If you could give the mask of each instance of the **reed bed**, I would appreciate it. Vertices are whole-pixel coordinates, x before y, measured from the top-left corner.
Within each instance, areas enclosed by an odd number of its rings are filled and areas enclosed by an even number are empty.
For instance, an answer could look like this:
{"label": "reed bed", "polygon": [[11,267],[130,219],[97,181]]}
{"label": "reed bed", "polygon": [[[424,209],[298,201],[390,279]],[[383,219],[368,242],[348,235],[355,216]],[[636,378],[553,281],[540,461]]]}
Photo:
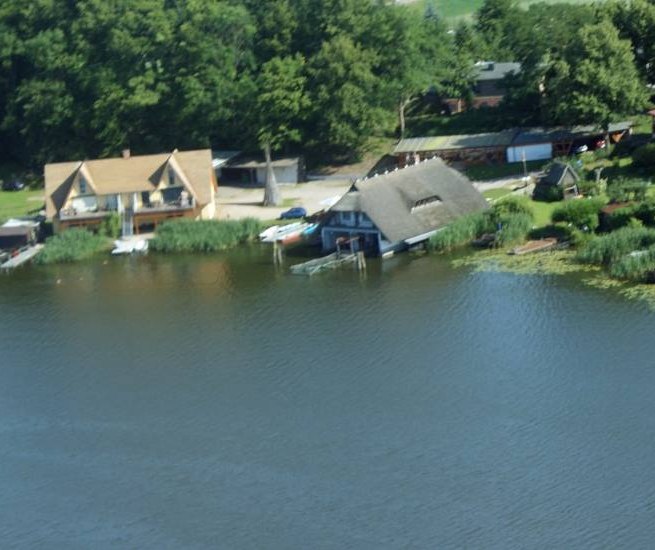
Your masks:
{"label": "reed bed", "polygon": [[165,253],[181,253],[190,252],[209,253],[232,248],[246,242],[254,240],[263,229],[262,223],[254,218],[245,218],[238,220],[205,220],[199,221],[184,219],[168,221],[160,225],[157,229],[154,238],[150,241],[149,249],[156,252]]}
{"label": "reed bed", "polygon": [[47,239],[44,247],[34,259],[35,263],[42,265],[61,263],[71,263],[87,259],[99,253],[109,250],[111,244],[109,239],[103,236],[94,234],[84,229],[72,228]]}

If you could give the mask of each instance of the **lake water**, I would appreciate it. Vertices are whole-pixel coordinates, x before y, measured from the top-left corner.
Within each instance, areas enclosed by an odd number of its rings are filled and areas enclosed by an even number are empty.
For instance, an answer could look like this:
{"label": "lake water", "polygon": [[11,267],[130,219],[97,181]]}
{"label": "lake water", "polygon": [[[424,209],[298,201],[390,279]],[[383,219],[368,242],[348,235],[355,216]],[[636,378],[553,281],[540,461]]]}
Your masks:
{"label": "lake water", "polygon": [[542,277],[454,270],[444,258],[403,256],[381,264],[371,262],[365,278],[346,270],[306,279],[274,271],[268,252],[252,249],[210,258],[126,258],[73,266],[26,269],[0,277],[0,547],[5,548],[220,548],[231,549],[652,548],[655,531],[655,349],[653,314],[643,304],[585,286],[573,277]]}

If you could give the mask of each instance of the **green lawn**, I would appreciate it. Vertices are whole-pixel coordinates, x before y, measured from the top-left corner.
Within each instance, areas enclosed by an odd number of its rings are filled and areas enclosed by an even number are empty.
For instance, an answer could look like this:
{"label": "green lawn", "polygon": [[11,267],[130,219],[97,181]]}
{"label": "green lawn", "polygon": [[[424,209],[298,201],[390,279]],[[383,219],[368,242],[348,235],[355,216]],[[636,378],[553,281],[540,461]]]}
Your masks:
{"label": "green lawn", "polygon": [[501,198],[510,194],[512,189],[502,187],[504,188],[497,188],[484,191],[482,194],[485,198],[493,201]]}
{"label": "green lawn", "polygon": [[[438,15],[446,19],[468,19],[472,18],[474,14],[482,5],[485,0],[417,0],[412,5],[417,9],[424,11],[428,5],[434,6]],[[567,3],[572,4],[593,3],[593,0],[519,0],[519,5],[525,9],[531,4],[540,2],[549,3]]]}
{"label": "green lawn", "polygon": [[530,200],[530,205],[532,206],[535,216],[535,226],[542,227],[551,224],[551,217],[552,213],[557,207],[561,205],[563,201],[553,202],[548,203]]}
{"label": "green lawn", "polygon": [[0,191],[0,223],[1,223],[12,217],[18,217],[36,213],[44,208],[44,194],[43,190],[32,191],[30,190],[23,190],[14,192],[4,191]]}
{"label": "green lawn", "polygon": [[[515,176],[518,178],[524,177],[524,167],[522,162],[517,163],[511,163],[496,165],[476,165],[465,168],[464,172],[471,180],[478,181],[485,181]],[[552,161],[543,159],[542,161],[531,161],[526,163],[527,171],[530,172],[541,170],[543,166]]]}

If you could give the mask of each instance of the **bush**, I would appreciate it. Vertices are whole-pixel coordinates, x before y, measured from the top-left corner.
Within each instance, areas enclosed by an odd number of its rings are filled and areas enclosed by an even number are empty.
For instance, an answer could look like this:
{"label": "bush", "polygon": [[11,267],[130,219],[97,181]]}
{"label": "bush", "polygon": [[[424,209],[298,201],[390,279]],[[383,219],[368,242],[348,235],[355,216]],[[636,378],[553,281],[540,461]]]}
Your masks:
{"label": "bush", "polygon": [[584,263],[609,266],[616,262],[621,258],[634,251],[642,250],[655,244],[655,229],[639,227],[625,227],[608,234],[591,239],[587,244],[581,247],[577,255],[578,260]]}
{"label": "bush", "polygon": [[511,213],[504,216],[499,223],[500,227],[496,234],[495,244],[500,247],[507,246],[519,243],[525,240],[526,236],[532,228],[533,224],[533,218],[532,213],[528,214],[524,213]]}
{"label": "bush", "polygon": [[616,203],[632,201],[644,201],[649,187],[649,182],[641,180],[618,180],[607,186],[607,194],[612,202]]}
{"label": "bush", "polygon": [[634,209],[634,216],[641,221],[644,225],[649,226],[655,226],[655,199],[650,198],[637,205]]}
{"label": "bush", "polygon": [[577,230],[573,229],[572,227],[561,225],[548,225],[548,226],[532,229],[528,234],[528,238],[537,240],[549,238],[555,238],[559,241],[570,241]]}
{"label": "bush", "polygon": [[84,229],[73,228],[65,231],[47,239],[44,247],[35,258],[35,263],[40,264],[67,263],[83,260],[91,257],[100,252],[108,250],[110,244],[107,238],[92,233]]}
{"label": "bush", "polygon": [[633,205],[618,209],[609,214],[605,214],[604,216],[602,229],[606,231],[614,231],[623,227],[629,226],[634,218],[636,207]]}
{"label": "bush", "polygon": [[563,200],[563,190],[559,186],[553,185],[543,184],[539,184],[535,186],[532,196],[535,201],[546,202],[557,202]]}
{"label": "bush", "polygon": [[551,218],[553,222],[564,222],[569,223],[582,230],[595,230],[599,224],[599,212],[604,205],[604,201],[596,198],[584,199],[571,200],[566,202],[554,210]]}
{"label": "bush", "polygon": [[198,221],[187,219],[172,220],[161,224],[157,229],[154,237],[149,244],[149,250],[166,253],[185,252],[213,252],[234,247],[242,243],[255,239],[264,227],[259,220],[252,218],[245,218],[240,220],[227,220],[223,221],[211,220]]}
{"label": "bush", "polygon": [[578,189],[581,194],[586,197],[596,197],[602,194],[604,190],[601,182],[597,181],[595,177],[591,179],[578,180]]}
{"label": "bush", "polygon": [[117,239],[120,235],[121,225],[120,217],[118,213],[112,212],[101,222],[98,233],[103,236],[113,239]]}
{"label": "bush", "polygon": [[497,201],[491,208],[489,212],[494,219],[500,222],[505,216],[515,214],[522,214],[533,218],[534,214],[533,209],[525,199],[512,196],[505,197]]}
{"label": "bush", "polygon": [[655,143],[651,143],[638,148],[633,153],[633,163],[635,167],[649,168],[655,166]]}

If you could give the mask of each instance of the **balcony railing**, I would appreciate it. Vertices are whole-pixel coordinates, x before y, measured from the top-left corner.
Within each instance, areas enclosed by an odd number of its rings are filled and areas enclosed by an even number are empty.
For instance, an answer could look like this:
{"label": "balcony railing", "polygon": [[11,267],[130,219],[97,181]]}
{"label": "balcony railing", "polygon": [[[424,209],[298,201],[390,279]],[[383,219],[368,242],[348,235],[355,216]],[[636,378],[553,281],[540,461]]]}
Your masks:
{"label": "balcony railing", "polygon": [[[145,214],[151,214],[193,210],[195,207],[195,200],[190,199],[186,201],[164,202],[155,202],[143,205],[133,210],[134,215]],[[111,213],[117,213],[116,208],[106,209],[101,208],[93,210],[78,210],[73,207],[62,209],[59,214],[60,220],[64,220],[99,219],[107,216]]]}

